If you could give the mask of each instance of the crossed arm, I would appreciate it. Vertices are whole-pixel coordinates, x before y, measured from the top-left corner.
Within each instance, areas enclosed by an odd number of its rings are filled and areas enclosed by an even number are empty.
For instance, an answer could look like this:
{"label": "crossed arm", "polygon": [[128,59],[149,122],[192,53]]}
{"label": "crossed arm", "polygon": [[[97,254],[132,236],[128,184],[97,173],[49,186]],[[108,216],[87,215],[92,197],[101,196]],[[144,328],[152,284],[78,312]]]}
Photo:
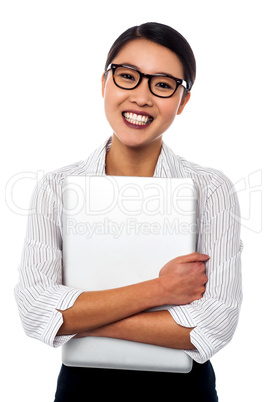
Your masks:
{"label": "crossed arm", "polygon": [[168,262],[161,270],[158,278],[137,284],[109,290],[82,293],[71,308],[61,312],[63,316],[63,323],[57,335],[67,335],[77,333],[76,337],[91,336],[102,336],[123,339],[179,349],[195,349],[190,340],[190,333],[193,328],[186,328],[178,325],[173,319],[169,312],[165,310],[146,312],[150,308],[172,304],[177,305],[187,304],[202,297],[207,279],[204,262],[210,257],[199,253],[193,253],[185,256],[178,257]]}

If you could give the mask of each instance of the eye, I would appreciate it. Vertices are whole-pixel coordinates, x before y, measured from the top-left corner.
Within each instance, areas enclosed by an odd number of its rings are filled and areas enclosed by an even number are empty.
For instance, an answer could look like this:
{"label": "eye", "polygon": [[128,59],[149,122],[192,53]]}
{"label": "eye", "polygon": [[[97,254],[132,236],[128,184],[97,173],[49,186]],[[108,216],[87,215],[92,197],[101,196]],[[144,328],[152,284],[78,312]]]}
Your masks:
{"label": "eye", "polygon": [[151,89],[154,94],[161,97],[168,97],[172,96],[176,89],[176,81],[172,78],[168,76],[163,76],[157,75],[152,78],[151,83]]}
{"label": "eye", "polygon": [[164,82],[159,82],[155,85],[158,87],[162,89],[172,89],[172,88],[168,83]]}
{"label": "eye", "polygon": [[116,70],[114,76],[115,82],[119,87],[127,89],[130,89],[135,87],[139,80],[139,73],[136,71],[127,67],[121,66],[119,66]]}
{"label": "eye", "polygon": [[176,81],[170,77],[166,76],[154,76],[152,80],[153,87],[156,88],[157,88],[158,91],[162,91],[175,90],[176,88]]}
{"label": "eye", "polygon": [[124,79],[126,80],[130,80],[134,81],[135,79],[136,78],[132,75],[128,73],[120,73],[120,74],[119,76]]}

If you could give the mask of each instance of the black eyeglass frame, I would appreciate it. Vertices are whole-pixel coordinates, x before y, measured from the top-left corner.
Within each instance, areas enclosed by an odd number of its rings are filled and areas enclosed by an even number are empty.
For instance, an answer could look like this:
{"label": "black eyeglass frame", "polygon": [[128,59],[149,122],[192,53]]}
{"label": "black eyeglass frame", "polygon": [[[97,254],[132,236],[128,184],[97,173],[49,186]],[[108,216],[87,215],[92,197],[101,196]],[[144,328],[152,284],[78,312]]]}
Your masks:
{"label": "black eyeglass frame", "polygon": [[[113,80],[116,86],[122,89],[127,90],[132,90],[138,87],[138,86],[141,82],[143,78],[143,77],[148,78],[148,85],[151,93],[155,96],[162,98],[169,98],[173,96],[177,90],[180,85],[182,85],[185,89],[185,91],[188,91],[188,85],[186,81],[166,74],[149,74],[143,73],[133,67],[123,64],[116,64],[112,63],[107,67],[106,74],[107,74],[109,70],[112,70],[113,78]],[[151,79],[155,77],[167,77],[172,79],[177,82],[176,83],[176,87],[174,91],[171,95],[167,96],[161,96],[154,93],[151,88]],[[121,86],[116,83],[114,75],[115,75],[115,72],[118,67],[122,67],[127,68],[136,72],[139,74],[140,78],[136,85],[132,88],[126,88]]]}

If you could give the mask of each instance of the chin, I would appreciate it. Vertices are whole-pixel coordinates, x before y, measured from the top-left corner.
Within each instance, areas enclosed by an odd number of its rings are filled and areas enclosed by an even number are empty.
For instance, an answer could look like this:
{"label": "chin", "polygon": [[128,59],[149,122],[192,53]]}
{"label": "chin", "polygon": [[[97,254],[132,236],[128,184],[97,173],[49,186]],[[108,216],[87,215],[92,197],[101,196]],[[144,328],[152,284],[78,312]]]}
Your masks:
{"label": "chin", "polygon": [[156,138],[146,138],[143,134],[135,133],[136,134],[119,136],[116,134],[114,134],[119,142],[123,145],[130,148],[136,149],[146,147],[153,144],[155,145],[162,142],[162,136],[160,136]]}

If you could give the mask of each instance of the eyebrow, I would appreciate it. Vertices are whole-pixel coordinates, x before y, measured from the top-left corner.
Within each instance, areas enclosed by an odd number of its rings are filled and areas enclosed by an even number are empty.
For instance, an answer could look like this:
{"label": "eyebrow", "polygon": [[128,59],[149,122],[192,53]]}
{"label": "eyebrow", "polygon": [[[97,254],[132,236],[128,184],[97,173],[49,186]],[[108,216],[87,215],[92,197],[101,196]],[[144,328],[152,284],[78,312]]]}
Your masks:
{"label": "eyebrow", "polygon": [[130,63],[120,63],[120,64],[128,66],[134,68],[138,70],[139,70],[141,69],[137,66]]}
{"label": "eyebrow", "polygon": [[[130,63],[120,63],[120,64],[128,66],[138,70],[141,71],[139,67]],[[174,76],[172,74],[164,72],[159,72],[154,74],[161,74],[169,76],[174,78]]]}

